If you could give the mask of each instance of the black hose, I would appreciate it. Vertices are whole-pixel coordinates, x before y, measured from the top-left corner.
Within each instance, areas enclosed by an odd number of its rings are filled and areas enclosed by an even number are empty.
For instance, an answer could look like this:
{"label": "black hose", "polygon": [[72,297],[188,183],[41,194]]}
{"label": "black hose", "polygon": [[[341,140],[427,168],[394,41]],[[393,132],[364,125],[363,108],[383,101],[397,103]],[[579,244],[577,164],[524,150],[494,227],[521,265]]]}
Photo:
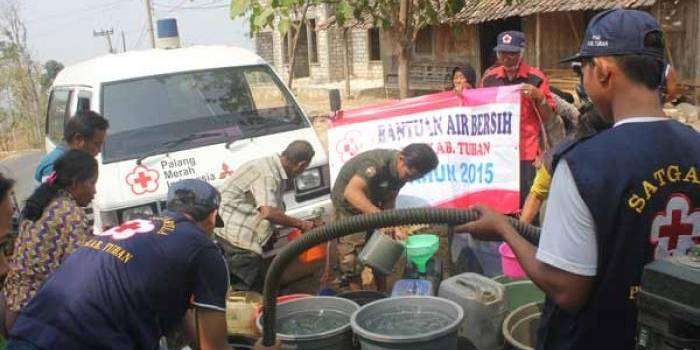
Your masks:
{"label": "black hose", "polygon": [[[262,318],[263,334],[263,345],[272,346],[276,339],[275,321],[276,317],[276,300],[280,279],[287,266],[304,251],[324,242],[357,232],[362,232],[377,228],[423,224],[437,224],[458,225],[478,219],[480,214],[473,210],[432,208],[413,208],[407,209],[391,210],[373,214],[359,215],[327,224],[310,231],[288,244],[273,260],[267,272],[264,288],[264,305]],[[510,217],[510,222],[521,235],[536,246],[539,240],[539,228],[525,224]]]}

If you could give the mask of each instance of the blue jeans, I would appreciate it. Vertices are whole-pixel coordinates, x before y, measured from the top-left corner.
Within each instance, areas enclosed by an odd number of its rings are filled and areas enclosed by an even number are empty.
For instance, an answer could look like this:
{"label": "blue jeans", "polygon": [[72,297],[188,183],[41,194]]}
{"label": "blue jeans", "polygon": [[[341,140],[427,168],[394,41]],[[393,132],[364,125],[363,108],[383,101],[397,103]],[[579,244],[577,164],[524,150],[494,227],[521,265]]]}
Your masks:
{"label": "blue jeans", "polygon": [[6,348],[6,350],[40,350],[39,348],[30,343],[23,340],[13,339],[11,339],[8,344]]}

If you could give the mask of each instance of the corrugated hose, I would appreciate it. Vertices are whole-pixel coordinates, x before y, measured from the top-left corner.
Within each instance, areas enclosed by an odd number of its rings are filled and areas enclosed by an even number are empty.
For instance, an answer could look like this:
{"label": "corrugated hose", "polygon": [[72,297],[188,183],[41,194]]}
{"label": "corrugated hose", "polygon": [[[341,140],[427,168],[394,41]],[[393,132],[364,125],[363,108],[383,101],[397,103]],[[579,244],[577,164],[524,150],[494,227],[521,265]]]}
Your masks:
{"label": "corrugated hose", "polygon": [[[362,232],[379,228],[409,225],[432,224],[458,225],[479,219],[479,212],[472,210],[436,208],[410,208],[385,211],[373,214],[360,215],[345,219],[335,221],[311,230],[288,244],[285,248],[281,250],[271,263],[266,276],[263,297],[264,306],[262,318],[263,334],[263,345],[270,346],[275,345],[276,335],[276,301],[281,276],[290,263],[306,250],[324,242],[357,232]],[[540,231],[538,227],[522,223],[511,217],[510,222],[514,227],[525,239],[534,244],[538,244]]]}

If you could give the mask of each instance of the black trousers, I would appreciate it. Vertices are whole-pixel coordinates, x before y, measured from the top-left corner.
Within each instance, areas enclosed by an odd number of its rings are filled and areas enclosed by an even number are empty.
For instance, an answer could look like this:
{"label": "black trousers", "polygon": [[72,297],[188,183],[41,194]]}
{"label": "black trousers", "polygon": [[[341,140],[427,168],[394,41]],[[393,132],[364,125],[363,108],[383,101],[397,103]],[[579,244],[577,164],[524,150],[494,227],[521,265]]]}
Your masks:
{"label": "black trousers", "polygon": [[222,240],[219,240],[219,244],[223,250],[225,259],[228,266],[230,277],[230,284],[232,289],[236,291],[253,291],[262,293],[264,285],[265,271],[264,260],[262,256],[251,251],[233,246]]}

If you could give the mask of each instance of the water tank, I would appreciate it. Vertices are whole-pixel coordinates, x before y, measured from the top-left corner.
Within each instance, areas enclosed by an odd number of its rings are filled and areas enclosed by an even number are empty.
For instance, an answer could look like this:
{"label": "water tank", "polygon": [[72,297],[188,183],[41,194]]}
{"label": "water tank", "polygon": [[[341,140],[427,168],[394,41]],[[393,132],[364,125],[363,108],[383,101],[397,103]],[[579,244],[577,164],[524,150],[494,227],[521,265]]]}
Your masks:
{"label": "water tank", "polygon": [[180,46],[180,40],[178,32],[177,23],[176,18],[166,18],[157,20],[156,25],[157,29],[156,48],[166,49],[179,48]]}

